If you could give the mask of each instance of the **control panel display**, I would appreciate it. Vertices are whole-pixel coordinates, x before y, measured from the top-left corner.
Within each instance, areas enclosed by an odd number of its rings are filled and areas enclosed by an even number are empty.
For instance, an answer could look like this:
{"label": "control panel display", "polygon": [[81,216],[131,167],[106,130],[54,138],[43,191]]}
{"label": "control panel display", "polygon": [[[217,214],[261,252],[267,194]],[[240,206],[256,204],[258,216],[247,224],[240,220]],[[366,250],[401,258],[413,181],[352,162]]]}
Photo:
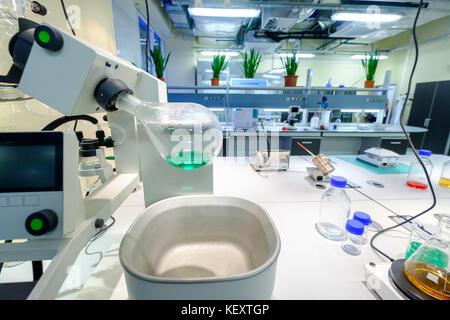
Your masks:
{"label": "control panel display", "polygon": [[62,191],[62,151],[63,136],[54,132],[47,134],[39,133],[39,135],[31,133],[0,133],[0,193],[19,192],[50,191]]}

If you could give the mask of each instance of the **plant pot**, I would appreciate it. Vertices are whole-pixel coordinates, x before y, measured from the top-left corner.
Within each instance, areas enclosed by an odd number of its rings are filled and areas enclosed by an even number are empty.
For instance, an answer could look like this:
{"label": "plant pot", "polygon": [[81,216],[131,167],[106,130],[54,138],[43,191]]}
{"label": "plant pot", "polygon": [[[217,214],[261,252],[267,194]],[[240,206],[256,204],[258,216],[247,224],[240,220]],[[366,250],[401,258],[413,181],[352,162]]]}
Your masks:
{"label": "plant pot", "polygon": [[375,81],[373,80],[366,80],[364,84],[364,87],[367,88],[374,88],[374,85]]}
{"label": "plant pot", "polygon": [[164,82],[165,82],[165,80],[162,76],[161,78],[157,78],[160,80]]}
{"label": "plant pot", "polygon": [[219,86],[219,78],[211,78],[211,86]]}
{"label": "plant pot", "polygon": [[297,83],[298,76],[296,75],[286,75],[288,76],[284,76],[285,83],[285,87],[296,87]]}

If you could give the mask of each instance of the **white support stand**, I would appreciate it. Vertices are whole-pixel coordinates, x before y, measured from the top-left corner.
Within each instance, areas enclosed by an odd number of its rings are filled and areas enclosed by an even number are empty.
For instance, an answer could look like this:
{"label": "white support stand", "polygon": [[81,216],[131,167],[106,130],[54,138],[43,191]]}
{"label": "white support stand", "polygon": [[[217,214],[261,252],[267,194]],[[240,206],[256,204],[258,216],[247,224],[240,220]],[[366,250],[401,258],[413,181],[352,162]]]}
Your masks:
{"label": "white support stand", "polygon": [[28,297],[29,300],[47,299],[54,299],[57,295],[68,273],[68,268],[74,263],[80,252],[94,235],[99,230],[95,228],[95,220],[100,219],[107,220],[128,196],[132,193],[139,183],[139,179],[138,174],[118,174],[88,196],[90,197],[84,199],[84,204],[86,212],[86,218],[75,230],[64,238],[60,239],[56,239],[30,240],[26,242],[18,243],[9,243],[0,245],[0,255],[3,261],[30,261],[53,260],[37,283]]}
{"label": "white support stand", "polygon": [[380,298],[384,300],[410,300],[402,294],[395,286],[395,285],[389,277],[388,273],[392,263],[379,263],[373,264],[369,263],[364,266],[366,277],[366,286],[371,290],[375,291]]}

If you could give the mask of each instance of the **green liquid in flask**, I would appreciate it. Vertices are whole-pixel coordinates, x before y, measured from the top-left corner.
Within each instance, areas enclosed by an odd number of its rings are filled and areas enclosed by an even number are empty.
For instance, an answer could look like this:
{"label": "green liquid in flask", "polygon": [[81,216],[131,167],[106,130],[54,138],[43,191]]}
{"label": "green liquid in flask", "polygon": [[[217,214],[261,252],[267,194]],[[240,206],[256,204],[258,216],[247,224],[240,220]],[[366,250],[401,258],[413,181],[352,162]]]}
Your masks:
{"label": "green liquid in flask", "polygon": [[200,168],[208,164],[211,158],[202,153],[194,151],[190,151],[188,152],[180,152],[176,157],[172,157],[172,155],[166,156],[166,162],[171,165],[178,168],[185,170],[192,170]]}

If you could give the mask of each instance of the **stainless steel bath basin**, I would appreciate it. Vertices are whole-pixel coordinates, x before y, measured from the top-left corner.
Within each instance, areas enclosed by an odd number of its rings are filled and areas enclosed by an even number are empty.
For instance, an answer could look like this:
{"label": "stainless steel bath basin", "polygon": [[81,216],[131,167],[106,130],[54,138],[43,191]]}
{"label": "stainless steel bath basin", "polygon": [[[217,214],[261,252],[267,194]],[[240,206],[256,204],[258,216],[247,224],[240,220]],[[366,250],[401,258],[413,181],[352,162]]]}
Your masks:
{"label": "stainless steel bath basin", "polygon": [[207,196],[181,196],[160,201],[147,208],[136,220],[126,234],[122,241],[119,254],[121,263],[124,269],[128,292],[131,299],[271,299],[275,278],[276,263],[280,250],[280,238],[272,221],[264,209],[252,202],[237,197]]}

